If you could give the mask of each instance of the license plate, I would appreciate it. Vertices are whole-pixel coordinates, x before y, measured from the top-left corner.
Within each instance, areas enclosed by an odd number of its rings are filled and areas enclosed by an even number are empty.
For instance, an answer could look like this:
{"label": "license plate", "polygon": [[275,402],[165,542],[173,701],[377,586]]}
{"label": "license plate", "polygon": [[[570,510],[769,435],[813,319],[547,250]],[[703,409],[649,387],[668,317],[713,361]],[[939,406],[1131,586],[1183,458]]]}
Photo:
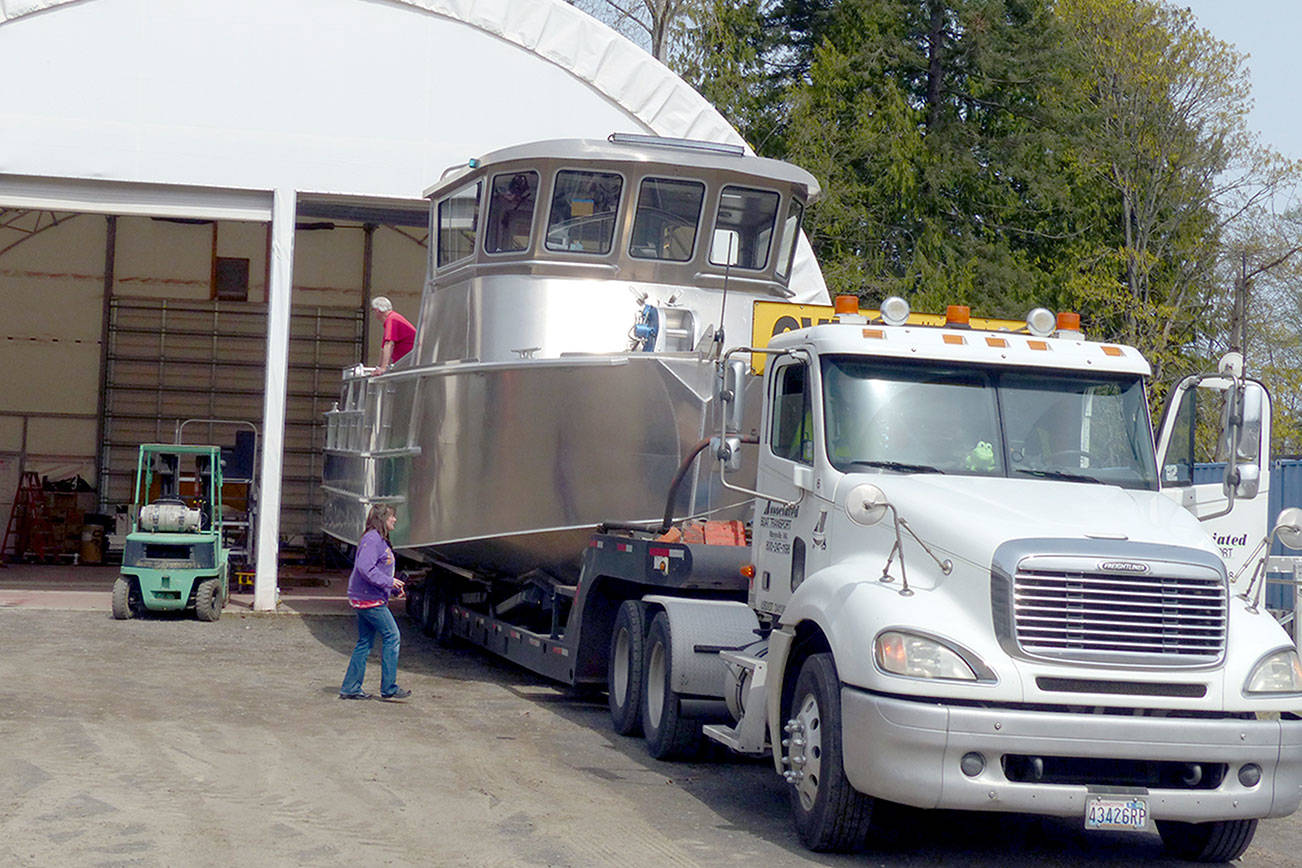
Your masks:
{"label": "license plate", "polygon": [[1093,830],[1147,831],[1149,827],[1149,815],[1147,799],[1140,797],[1111,797],[1091,796],[1087,799],[1085,811],[1085,829]]}

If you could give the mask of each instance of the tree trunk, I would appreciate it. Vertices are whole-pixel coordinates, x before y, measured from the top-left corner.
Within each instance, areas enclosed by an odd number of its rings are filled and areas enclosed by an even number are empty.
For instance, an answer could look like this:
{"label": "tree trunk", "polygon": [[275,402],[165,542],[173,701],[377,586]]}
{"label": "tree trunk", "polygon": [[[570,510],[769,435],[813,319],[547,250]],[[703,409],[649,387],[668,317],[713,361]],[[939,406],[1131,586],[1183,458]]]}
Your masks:
{"label": "tree trunk", "polygon": [[928,132],[934,128],[939,119],[942,90],[942,57],[945,16],[945,4],[940,0],[931,0],[928,33],[928,62],[926,100],[927,104],[926,125]]}

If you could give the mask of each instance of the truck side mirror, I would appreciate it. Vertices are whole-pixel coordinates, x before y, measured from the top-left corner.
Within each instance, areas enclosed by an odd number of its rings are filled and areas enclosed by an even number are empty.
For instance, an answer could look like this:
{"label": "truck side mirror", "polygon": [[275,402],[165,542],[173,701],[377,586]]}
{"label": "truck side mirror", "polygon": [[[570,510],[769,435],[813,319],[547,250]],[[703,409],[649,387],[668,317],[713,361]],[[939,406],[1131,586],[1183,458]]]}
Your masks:
{"label": "truck side mirror", "polygon": [[1263,450],[1262,428],[1266,395],[1264,387],[1255,381],[1245,381],[1239,402],[1237,425],[1227,425],[1227,436],[1234,437],[1229,450],[1224,487],[1228,497],[1232,488],[1235,497],[1250,499],[1258,494],[1262,469],[1261,458]]}
{"label": "truck side mirror", "polygon": [[725,438],[715,437],[710,438],[710,447],[716,458],[722,464],[725,471],[734,472],[741,469],[741,441],[739,437],[730,436]]}
{"label": "truck side mirror", "polygon": [[1294,507],[1282,509],[1274,525],[1273,534],[1283,545],[1294,550],[1302,550],[1302,508]]}
{"label": "truck side mirror", "polygon": [[724,364],[716,381],[716,398],[719,398],[726,433],[733,434],[740,432],[743,424],[744,404],[744,393],[747,363],[739,359],[731,359]]}

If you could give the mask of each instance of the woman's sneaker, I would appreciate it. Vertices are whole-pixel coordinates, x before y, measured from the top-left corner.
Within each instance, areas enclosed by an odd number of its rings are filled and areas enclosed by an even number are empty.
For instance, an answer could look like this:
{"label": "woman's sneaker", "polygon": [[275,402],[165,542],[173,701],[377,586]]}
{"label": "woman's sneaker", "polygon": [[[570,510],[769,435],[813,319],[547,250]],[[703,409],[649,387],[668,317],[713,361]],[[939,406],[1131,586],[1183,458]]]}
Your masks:
{"label": "woman's sneaker", "polygon": [[395,688],[394,692],[387,694],[382,694],[381,699],[387,701],[398,701],[407,699],[412,695],[410,690],[399,688]]}

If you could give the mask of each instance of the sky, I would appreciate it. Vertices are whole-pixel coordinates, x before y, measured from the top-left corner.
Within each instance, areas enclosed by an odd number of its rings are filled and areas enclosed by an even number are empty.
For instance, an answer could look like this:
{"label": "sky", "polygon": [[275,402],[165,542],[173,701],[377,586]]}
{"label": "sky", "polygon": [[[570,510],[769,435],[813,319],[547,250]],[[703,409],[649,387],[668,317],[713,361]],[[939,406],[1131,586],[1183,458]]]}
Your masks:
{"label": "sky", "polygon": [[1248,54],[1247,65],[1251,75],[1254,107],[1249,118],[1249,126],[1260,135],[1262,143],[1295,160],[1302,159],[1302,103],[1298,93],[1299,75],[1298,69],[1299,36],[1302,32],[1302,4],[1295,0],[1171,0],[1171,5],[1190,8],[1200,24],[1217,38],[1234,45],[1241,54]]}

